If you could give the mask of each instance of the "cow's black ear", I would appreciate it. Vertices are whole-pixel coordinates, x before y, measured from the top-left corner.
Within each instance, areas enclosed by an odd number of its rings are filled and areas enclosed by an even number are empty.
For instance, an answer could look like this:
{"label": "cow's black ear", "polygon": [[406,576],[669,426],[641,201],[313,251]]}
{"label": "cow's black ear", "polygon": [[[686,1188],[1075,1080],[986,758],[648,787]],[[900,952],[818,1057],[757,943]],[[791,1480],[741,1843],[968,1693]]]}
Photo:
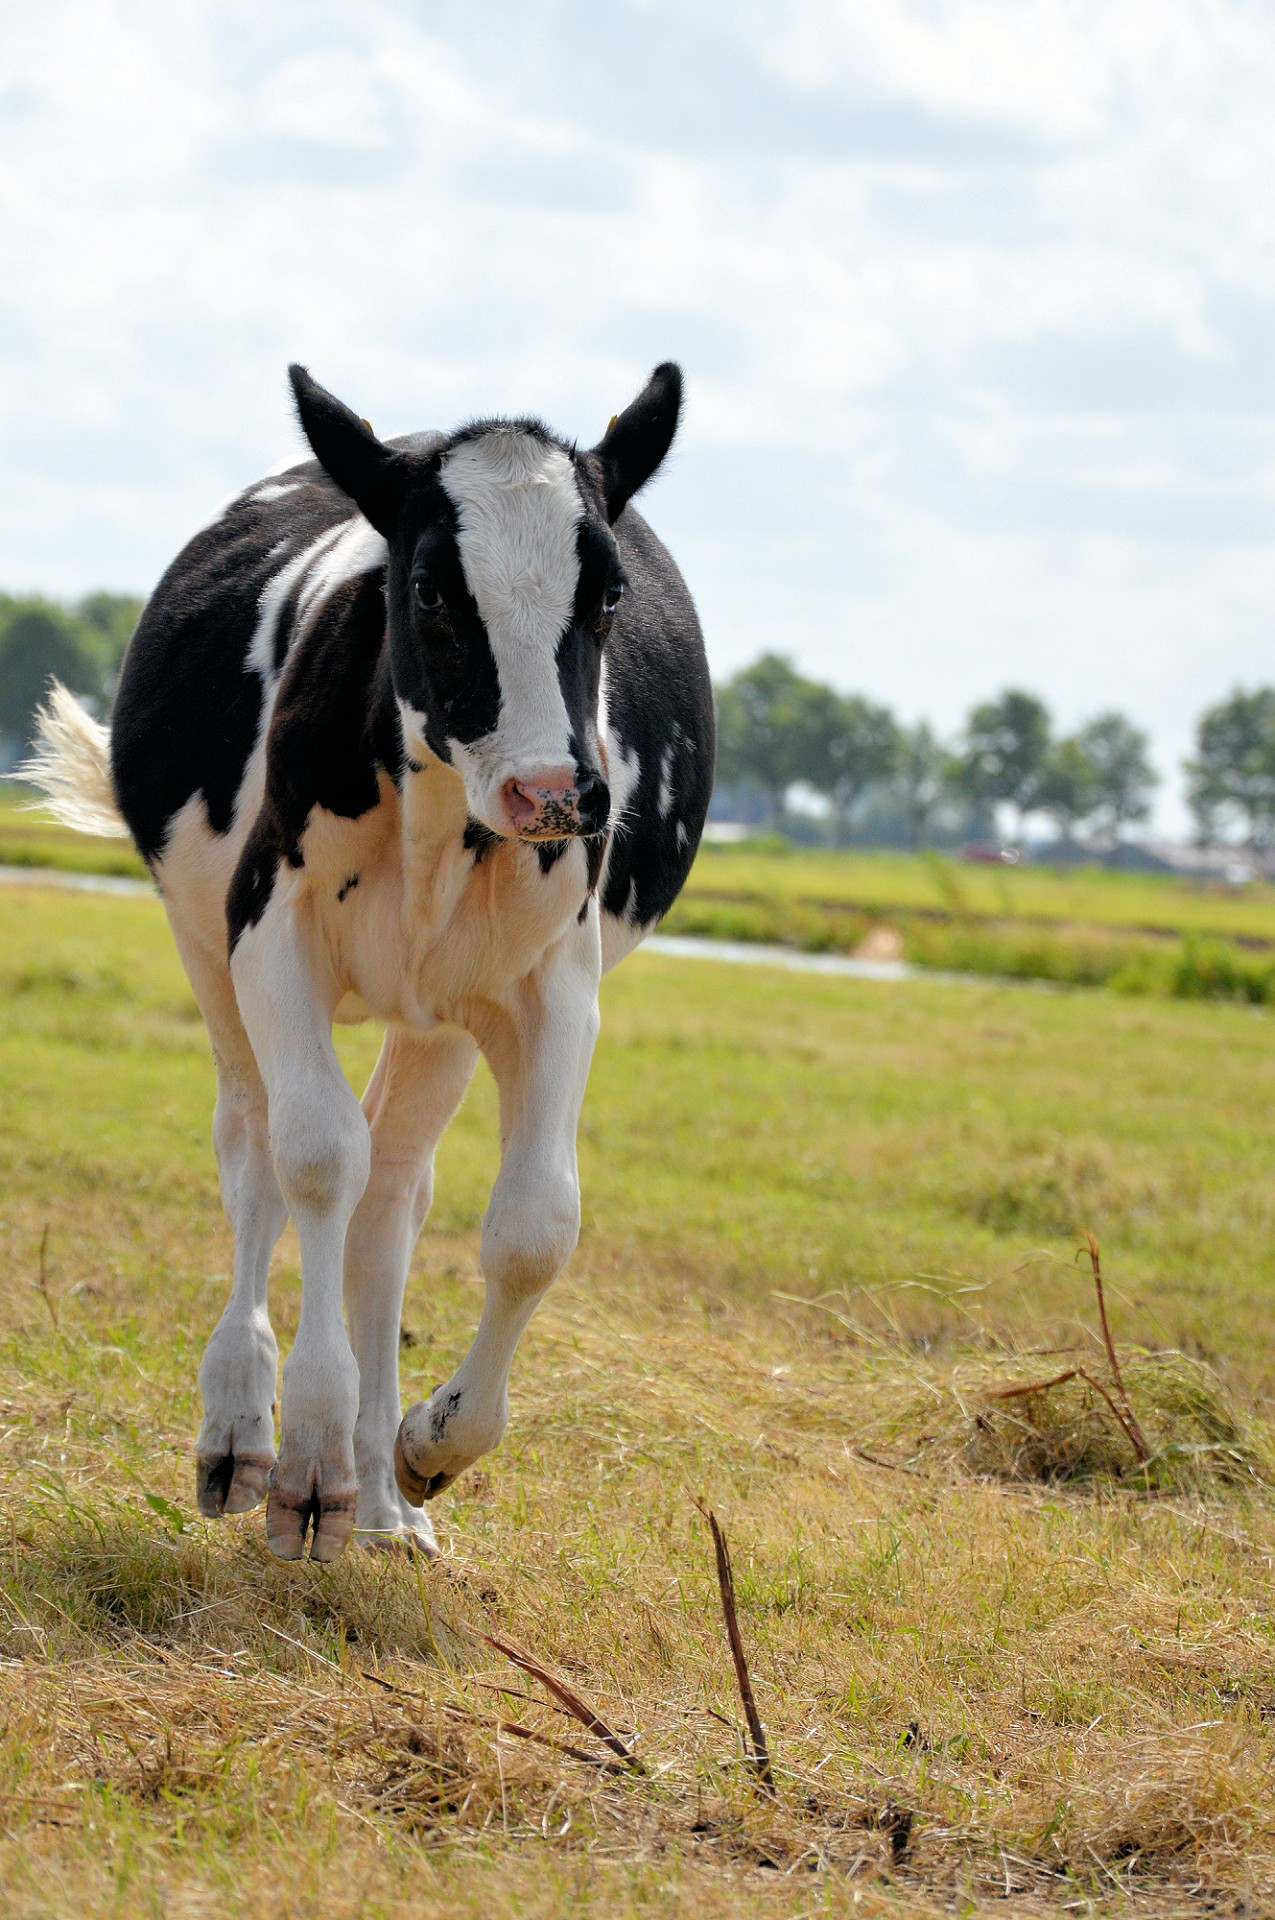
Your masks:
{"label": "cow's black ear", "polygon": [[387,537],[393,532],[407,485],[407,467],[402,458],[378,440],[369,425],[315,381],[304,366],[293,363],[288,369],[302,429],[318,461],[335,484],[353,500],[373,526]]}
{"label": "cow's black ear", "polygon": [[656,472],[671,446],[679,422],[683,385],[681,368],[668,361],[656,367],[643,391],[612,423],[601,442],[591,451],[599,466],[609,522],[614,523],[630,499]]}

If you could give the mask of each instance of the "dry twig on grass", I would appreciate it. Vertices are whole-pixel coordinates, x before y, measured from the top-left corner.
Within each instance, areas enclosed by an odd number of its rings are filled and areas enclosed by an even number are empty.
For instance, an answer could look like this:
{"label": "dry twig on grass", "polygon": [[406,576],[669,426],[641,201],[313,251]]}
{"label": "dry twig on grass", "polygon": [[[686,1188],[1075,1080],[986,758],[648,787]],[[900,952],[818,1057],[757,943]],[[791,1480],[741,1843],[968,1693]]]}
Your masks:
{"label": "dry twig on grass", "polygon": [[737,1616],[732,1567],[726,1538],[714,1513],[697,1500],[695,1504],[709,1525],[714,1544],[719,1587],[724,1619],[752,1748],[746,1755],[755,1770],[755,1779],[760,1790],[773,1799],[776,1793],[770,1753],[765,1731],[757,1709]]}
{"label": "dry twig on grass", "polygon": [[1151,1453],[1131,1405],[1119,1364],[1107,1317],[1098,1243],[1092,1231],[1087,1229],[1085,1236],[1095,1287],[1102,1332],[1114,1385],[1124,1411],[1123,1425],[1141,1465],[1150,1459]]}
{"label": "dry twig on grass", "polygon": [[629,1768],[639,1773],[646,1772],[641,1762],[629,1747],[578,1694],[523,1650],[497,1636],[484,1632],[479,1636],[525,1672],[539,1680],[552,1695],[592,1733],[597,1737]]}
{"label": "dry twig on grass", "polygon": [[1085,1366],[1075,1366],[1044,1380],[986,1391],[985,1399],[1003,1401],[1049,1391],[1073,1380],[1082,1380],[1104,1401],[1129,1443],[1139,1467],[1145,1467],[1153,1456],[1131,1404],[1119,1363],[1106,1312],[1098,1243],[1092,1231],[1085,1230],[1085,1239],[1096,1291],[1100,1323],[1114,1391],[1109,1391]]}
{"label": "dry twig on grass", "polygon": [[[497,1732],[535,1743],[605,1771],[620,1771],[622,1765],[616,1758],[591,1752],[515,1721],[501,1719],[489,1721],[444,1701],[439,1710],[450,1717],[477,1727],[494,1727]],[[421,1692],[399,1686],[362,1667],[360,1672],[365,1679],[396,1696],[431,1705],[428,1696]]]}

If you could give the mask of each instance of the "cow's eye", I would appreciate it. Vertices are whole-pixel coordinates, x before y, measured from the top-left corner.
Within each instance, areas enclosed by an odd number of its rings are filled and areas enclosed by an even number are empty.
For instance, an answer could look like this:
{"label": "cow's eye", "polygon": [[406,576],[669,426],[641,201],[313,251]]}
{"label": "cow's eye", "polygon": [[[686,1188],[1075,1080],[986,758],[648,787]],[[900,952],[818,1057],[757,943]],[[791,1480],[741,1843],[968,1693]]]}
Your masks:
{"label": "cow's eye", "polygon": [[624,581],[616,581],[607,587],[603,597],[601,611],[604,617],[609,618],[615,614],[626,589]]}
{"label": "cow's eye", "polygon": [[412,578],[412,591],[416,606],[424,613],[435,616],[445,612],[445,604],[436,583],[429,575],[417,573]]}

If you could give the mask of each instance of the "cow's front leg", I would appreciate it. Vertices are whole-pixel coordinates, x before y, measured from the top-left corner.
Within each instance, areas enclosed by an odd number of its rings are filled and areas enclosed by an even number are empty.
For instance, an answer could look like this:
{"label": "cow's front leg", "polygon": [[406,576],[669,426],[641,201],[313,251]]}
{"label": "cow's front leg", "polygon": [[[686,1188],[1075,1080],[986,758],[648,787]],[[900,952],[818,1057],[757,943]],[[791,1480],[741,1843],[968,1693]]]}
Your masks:
{"label": "cow's front leg", "polygon": [[279,1184],[297,1228],[302,1268],[302,1300],[296,1338],[282,1371],[281,1440],[266,1507],[269,1548],[282,1559],[301,1559],[312,1529],[311,1557],[322,1562],[338,1556],[354,1527],[357,1486],[352,1442],[359,1397],[358,1371],[342,1320],[342,1271],[346,1228],[369,1178],[368,1124],[334,1054],[330,1020],[338,991],[325,966],[321,943],[312,933],[304,903],[275,898],[257,924],[242,933],[232,963],[237,998],[267,1090],[271,1150]]}
{"label": "cow's front leg", "polygon": [[479,1036],[500,1087],[502,1162],[484,1220],[480,1250],[486,1297],[474,1343],[451,1379],[404,1416],[394,1454],[400,1489],[413,1504],[434,1496],[501,1439],[508,1419],[507,1381],[516,1344],[543,1294],[569,1257],[578,1239],[580,1212],[575,1136],[598,1024],[599,951],[596,913],[590,913],[523,984],[515,1005],[492,1020]]}
{"label": "cow's front leg", "polygon": [[434,1149],[462,1097],[478,1053],[471,1036],[452,1027],[422,1037],[394,1027],[388,1033],[362,1104],[371,1132],[372,1159],[369,1182],[350,1223],[345,1246],[345,1298],[349,1331],[359,1370],[359,1411],[353,1439],[358,1481],[355,1539],[362,1547],[401,1546],[433,1555],[437,1550],[428,1515],[404,1499],[395,1482],[394,1444],[400,1422],[399,1359],[401,1305],[411,1254],[432,1200]]}
{"label": "cow's front leg", "polygon": [[218,1091],[213,1128],[223,1204],[234,1231],[234,1276],[230,1300],[208,1342],[198,1374],[204,1414],[196,1446],[197,1502],[207,1518],[244,1513],[264,1499],[275,1457],[273,1420],[279,1357],[268,1314],[267,1293],[271,1254],[288,1218],[269,1150],[266,1092],[242,1021],[224,955],[210,953],[169,901],[170,923],[211,1038],[217,1067]]}

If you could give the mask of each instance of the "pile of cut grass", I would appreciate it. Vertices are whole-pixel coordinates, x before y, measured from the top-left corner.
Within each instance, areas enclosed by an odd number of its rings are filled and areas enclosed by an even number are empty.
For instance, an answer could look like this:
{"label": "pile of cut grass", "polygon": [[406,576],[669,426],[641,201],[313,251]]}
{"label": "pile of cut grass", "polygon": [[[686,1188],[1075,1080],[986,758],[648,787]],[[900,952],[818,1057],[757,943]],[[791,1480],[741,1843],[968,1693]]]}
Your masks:
{"label": "pile of cut grass", "polygon": [[1054,1486],[1104,1486],[1206,1499],[1230,1489],[1266,1490],[1272,1483],[1273,1457],[1267,1428],[1237,1409],[1217,1376],[1203,1363],[1174,1350],[1125,1356],[1122,1372],[1130,1408],[1146,1444],[1144,1450],[1131,1443],[1109,1382],[1104,1385],[1088,1350],[1069,1355],[1023,1356],[1015,1360],[976,1358],[931,1377],[873,1434],[873,1444],[888,1448],[895,1462],[909,1468],[957,1468],[979,1478]]}

